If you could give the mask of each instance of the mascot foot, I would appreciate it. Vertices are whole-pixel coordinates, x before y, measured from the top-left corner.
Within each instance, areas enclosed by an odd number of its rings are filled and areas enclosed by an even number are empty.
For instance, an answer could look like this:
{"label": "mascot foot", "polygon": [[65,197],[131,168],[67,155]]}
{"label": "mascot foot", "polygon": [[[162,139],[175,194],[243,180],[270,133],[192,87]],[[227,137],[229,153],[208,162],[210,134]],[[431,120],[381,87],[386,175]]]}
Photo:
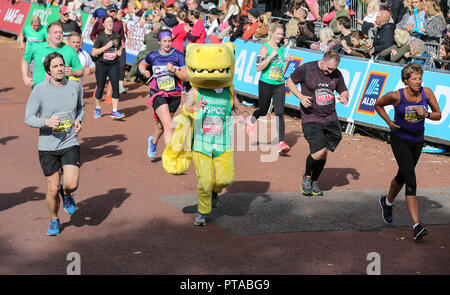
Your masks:
{"label": "mascot foot", "polygon": [[197,212],[195,216],[194,224],[197,226],[205,226],[206,224],[206,214],[202,214],[198,212]]}

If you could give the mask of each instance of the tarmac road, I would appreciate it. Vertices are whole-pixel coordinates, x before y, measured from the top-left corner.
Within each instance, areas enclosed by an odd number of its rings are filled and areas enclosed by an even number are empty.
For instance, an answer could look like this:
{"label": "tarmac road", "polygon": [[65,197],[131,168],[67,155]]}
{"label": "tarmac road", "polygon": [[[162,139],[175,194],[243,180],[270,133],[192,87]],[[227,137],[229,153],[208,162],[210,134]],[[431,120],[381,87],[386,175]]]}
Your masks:
{"label": "tarmac road", "polygon": [[[82,159],[80,186],[74,196],[79,208],[71,218],[61,209],[62,233],[59,237],[46,237],[49,218],[45,204],[46,182],[39,164],[37,152],[38,131],[24,125],[24,110],[30,90],[23,85],[19,65],[23,53],[11,39],[0,37],[1,68],[0,77],[0,152],[0,274],[66,274],[68,252],[77,252],[81,257],[81,274],[209,274],[232,275],[278,274],[285,275],[320,274],[366,274],[369,253],[376,252],[381,256],[381,274],[450,274],[450,169],[448,156],[423,154],[416,168],[421,219],[431,232],[422,242],[414,242],[403,195],[399,196],[394,209],[394,225],[388,226],[381,220],[378,196],[387,192],[389,183],[396,172],[396,164],[389,145],[377,139],[359,135],[345,136],[336,152],[330,155],[319,184],[326,193],[322,198],[307,198],[299,193],[300,180],[308,150],[299,118],[287,117],[287,143],[293,147],[288,155],[273,162],[261,162],[261,156],[268,155],[267,145],[245,144],[245,150],[235,152],[236,180],[221,196],[221,206],[210,216],[206,227],[195,227],[193,223],[196,201],[196,179],[193,167],[184,175],[173,176],[165,173],[159,158],[152,162],[146,156],[147,138],[153,131],[153,110],[145,104],[149,90],[144,86],[126,82],[127,93],[121,97],[120,110],[127,115],[123,122],[109,119],[110,105],[104,105],[103,113],[107,115],[100,119],[93,119],[94,102],[91,97],[94,87],[94,75],[85,80],[86,114],[80,136]],[[164,147],[158,146],[158,158]]]}

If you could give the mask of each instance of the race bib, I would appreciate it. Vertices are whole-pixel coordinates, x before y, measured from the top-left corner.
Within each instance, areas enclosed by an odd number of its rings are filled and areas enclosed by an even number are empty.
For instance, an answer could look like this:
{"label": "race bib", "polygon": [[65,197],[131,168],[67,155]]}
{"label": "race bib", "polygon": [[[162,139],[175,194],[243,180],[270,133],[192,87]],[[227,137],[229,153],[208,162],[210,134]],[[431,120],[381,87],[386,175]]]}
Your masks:
{"label": "race bib", "polygon": [[418,108],[426,108],[422,105],[415,105],[411,106],[406,106],[405,109],[405,121],[412,123],[420,122],[420,121],[424,120],[424,118],[418,115],[415,109]]}
{"label": "race bib", "polygon": [[328,105],[332,104],[335,100],[334,94],[328,89],[327,89],[320,88],[315,90],[315,96],[317,105],[323,106],[324,105]]}
{"label": "race bib", "polygon": [[69,133],[72,127],[73,123],[72,119],[71,112],[67,112],[65,113],[57,114],[60,118],[60,122],[58,127],[52,129],[52,133],[55,134]]}
{"label": "race bib", "polygon": [[175,90],[175,80],[173,77],[169,76],[161,76],[163,77],[159,77],[156,79],[157,83],[159,89],[167,92]]}
{"label": "race bib", "polygon": [[281,67],[275,66],[271,68],[269,74],[269,79],[274,80],[280,82],[283,80],[283,71]]}
{"label": "race bib", "polygon": [[114,48],[112,51],[106,52],[103,53],[103,57],[106,61],[107,60],[111,61],[116,59],[117,57],[117,49]]}
{"label": "race bib", "polygon": [[222,118],[218,117],[206,117],[203,123],[203,134],[205,135],[212,136],[216,136],[222,134],[223,121]]}

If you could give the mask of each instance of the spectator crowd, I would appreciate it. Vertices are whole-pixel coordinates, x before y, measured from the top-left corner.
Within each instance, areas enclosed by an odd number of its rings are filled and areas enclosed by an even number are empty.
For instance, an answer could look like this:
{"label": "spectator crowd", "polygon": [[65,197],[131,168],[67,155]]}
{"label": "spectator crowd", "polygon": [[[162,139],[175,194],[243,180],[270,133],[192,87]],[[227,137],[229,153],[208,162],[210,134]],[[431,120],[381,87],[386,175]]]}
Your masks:
{"label": "spectator crowd", "polygon": [[[283,24],[285,35],[284,43],[303,48],[324,51],[331,49],[337,50],[340,54],[386,61],[402,64],[411,63],[427,64],[432,68],[450,70],[450,31],[450,24],[449,0],[293,0],[289,1],[253,0],[56,0],[32,0],[48,7],[60,7],[61,21],[65,40],[73,30],[81,33],[81,22],[80,11],[92,13],[91,21],[94,28],[91,34],[91,40],[103,29],[102,19],[110,14],[114,19],[114,31],[120,35],[124,47],[129,33],[124,21],[133,21],[142,26],[148,24],[149,29],[144,39],[145,47],[139,55],[129,74],[125,77],[123,70],[120,74],[120,93],[124,92],[123,79],[130,81],[134,78],[138,63],[151,51],[159,48],[157,35],[160,31],[167,29],[171,31],[173,40],[172,47],[183,53],[188,43],[221,43],[227,36],[232,42],[238,38],[245,40],[266,41],[270,25],[275,22]],[[125,63],[125,58],[121,59],[121,69]],[[23,35],[21,41],[23,45]]]}

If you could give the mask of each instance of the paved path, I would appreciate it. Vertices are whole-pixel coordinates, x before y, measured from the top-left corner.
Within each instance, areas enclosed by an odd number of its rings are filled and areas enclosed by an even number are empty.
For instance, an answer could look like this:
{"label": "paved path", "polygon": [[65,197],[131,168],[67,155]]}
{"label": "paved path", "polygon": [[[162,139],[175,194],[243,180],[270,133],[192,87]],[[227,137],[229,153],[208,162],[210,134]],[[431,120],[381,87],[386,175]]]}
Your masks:
{"label": "paved path", "polygon": [[[386,192],[389,183],[397,170],[389,145],[377,139],[359,135],[345,136],[337,151],[331,154],[319,183],[326,195],[320,198],[307,198],[297,194],[308,148],[301,131],[300,120],[291,116],[287,123],[287,141],[293,148],[287,157],[279,157],[275,162],[261,162],[261,157],[268,154],[262,142],[258,147],[248,144],[246,150],[235,152],[236,180],[222,198],[222,204],[211,216],[207,227],[199,228],[192,225],[197,181],[193,167],[184,175],[174,176],[165,174],[159,157],[152,162],[146,157],[146,142],[154,127],[152,110],[145,104],[148,91],[145,87],[129,83],[125,84],[129,91],[121,97],[120,109],[128,116],[121,122],[112,120],[107,116],[97,120],[93,119],[94,101],[86,98],[86,118],[80,135],[82,162],[80,187],[74,195],[79,209],[71,218],[61,210],[63,229],[61,236],[55,238],[47,237],[48,213],[44,202],[46,185],[37,157],[37,130],[27,127],[23,122],[25,106],[30,90],[23,86],[19,66],[22,53],[17,47],[17,43],[1,36],[0,41],[0,61],[2,68],[0,75],[0,203],[0,274],[66,274],[67,254],[74,251],[81,255],[81,274],[366,274],[369,252],[379,252],[381,259],[381,273],[386,274],[450,274],[450,254],[449,197],[450,177],[449,158],[441,155],[423,154],[417,167],[420,212],[423,222],[430,228],[430,235],[420,243],[412,242],[403,194],[396,201],[394,226],[387,226],[381,220],[377,196]],[[92,75],[86,79],[85,97],[91,97],[95,82]],[[104,114],[109,114],[109,106],[104,106]],[[158,146],[158,157],[164,147]]]}

